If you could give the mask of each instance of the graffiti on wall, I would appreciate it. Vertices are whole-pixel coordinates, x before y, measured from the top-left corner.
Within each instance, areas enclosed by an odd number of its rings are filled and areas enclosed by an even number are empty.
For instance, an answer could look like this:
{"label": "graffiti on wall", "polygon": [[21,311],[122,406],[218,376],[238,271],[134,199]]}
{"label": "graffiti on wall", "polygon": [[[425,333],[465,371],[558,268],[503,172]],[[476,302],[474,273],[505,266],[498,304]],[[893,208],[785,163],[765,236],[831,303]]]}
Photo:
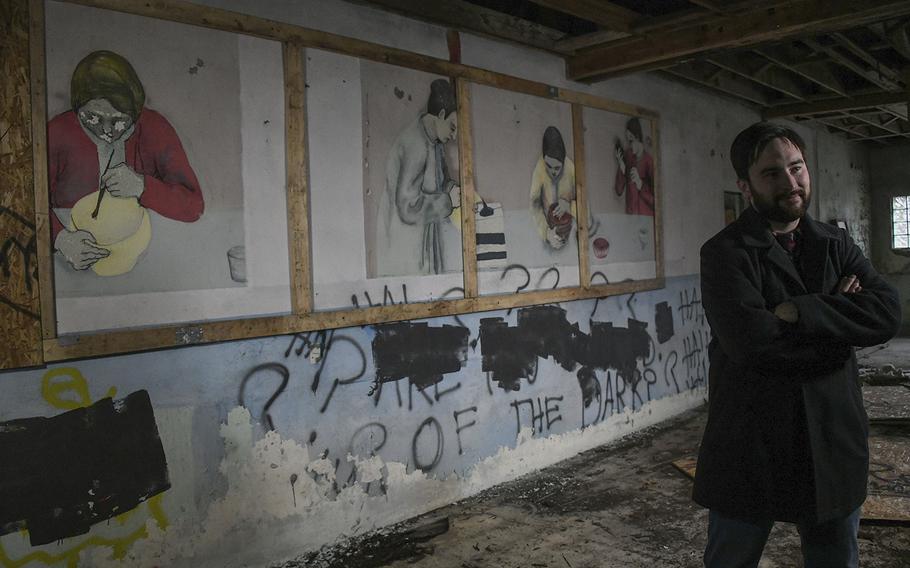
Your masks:
{"label": "graffiti on wall", "polygon": [[[101,400],[93,403],[87,380],[77,368],[65,367],[46,371],[41,382],[41,396],[50,406],[67,411],[49,418],[35,417],[0,422],[0,454],[18,458],[4,461],[0,467],[0,535],[20,531],[27,534],[31,547],[67,540],[68,546],[54,551],[38,550],[17,558],[0,544],[0,566],[14,568],[35,562],[76,566],[81,552],[92,547],[110,547],[115,558],[122,557],[134,542],[147,536],[145,518],[151,518],[161,530],[169,525],[160,499],[170,485],[165,457],[148,393],[141,389],[119,400],[113,400],[117,389],[111,388]],[[92,535],[81,540],[69,539],[88,533],[92,526],[110,520],[123,529],[115,536]],[[133,517],[144,502],[148,513],[137,522]]]}
{"label": "graffiti on wall", "polygon": [[[15,276],[21,278],[22,282],[11,282],[9,286],[0,285],[0,289],[7,290],[7,294],[0,293],[0,302],[33,319],[38,319],[38,315],[30,308],[32,291],[37,284],[37,250],[35,224],[9,208],[0,206],[0,280],[0,284],[4,284]],[[17,290],[21,293],[12,294],[12,290]],[[17,265],[22,270],[16,270]]]}
{"label": "graffiti on wall", "polygon": [[[195,529],[220,532],[199,519],[225,521],[238,506],[259,508],[240,516],[237,522],[293,516],[305,519],[314,505],[343,507],[350,498],[397,502],[404,486],[431,488],[434,495],[445,495],[452,472],[470,486],[475,465],[497,468],[492,458],[528,462],[526,443],[584,444],[589,436],[606,436],[620,424],[645,420],[638,411],[661,399],[687,393],[693,401],[707,382],[707,333],[696,285],[689,278],[659,292],[578,302],[381,325],[319,331],[173,352],[168,358],[117,381],[117,386],[137,396],[145,389],[191,411],[193,430],[160,421],[167,440],[193,436],[190,468],[207,472],[183,483],[228,484],[224,493],[206,488],[204,498],[181,503],[181,507],[201,507],[195,517],[182,510],[171,524],[165,516],[161,492],[128,514],[111,511],[110,526],[100,525],[79,537],[71,526],[60,548],[29,544],[47,540],[40,531],[21,537],[11,534],[0,538],[0,567],[18,568],[30,562],[77,565],[110,549],[115,558],[126,558],[192,533],[195,547],[211,544]],[[80,372],[111,375],[109,358],[46,372],[40,390],[43,401],[64,413],[44,421],[62,420],[70,412],[111,414],[121,403],[114,387],[92,390]],[[186,375],[176,369],[206,369],[191,381],[174,382],[170,377]],[[2,520],[9,531],[31,523],[29,517]],[[384,301],[400,303],[405,295],[390,292]],[[170,483],[166,462],[156,482]],[[217,449],[201,449],[213,433]],[[150,539],[145,523],[163,530]],[[368,513],[358,513],[357,521],[367,526]],[[225,379],[238,390],[225,392]],[[244,500],[257,494],[255,506]],[[21,499],[36,507],[38,499]],[[274,486],[275,498],[264,496]]]}

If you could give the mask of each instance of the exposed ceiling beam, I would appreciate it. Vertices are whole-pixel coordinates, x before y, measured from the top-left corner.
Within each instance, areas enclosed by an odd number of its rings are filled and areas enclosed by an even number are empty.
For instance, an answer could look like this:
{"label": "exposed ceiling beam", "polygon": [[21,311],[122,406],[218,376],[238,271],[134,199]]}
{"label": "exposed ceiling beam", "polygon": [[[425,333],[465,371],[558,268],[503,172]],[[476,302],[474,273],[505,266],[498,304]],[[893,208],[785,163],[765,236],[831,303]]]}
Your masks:
{"label": "exposed ceiling beam", "polygon": [[819,101],[776,106],[763,111],[764,118],[775,118],[790,117],[800,115],[809,115],[827,112],[846,111],[856,109],[873,107],[910,101],[910,92],[889,92],[869,95],[862,95],[849,98],[839,98],[828,101]]}
{"label": "exposed ceiling beam", "polygon": [[708,17],[715,17],[715,15],[709,14],[699,8],[691,9],[692,8],[683,10],[672,12],[659,16],[651,16],[643,18],[638,22],[631,26],[632,33],[639,34],[643,34],[658,30],[662,32],[669,32],[673,30],[688,26],[699,21],[703,22]]}
{"label": "exposed ceiling beam", "polygon": [[798,101],[805,101],[805,96],[799,84],[781,70],[773,68],[770,64],[754,71],[748,70],[742,62],[742,58],[736,55],[717,53],[709,55],[704,60],[754,82],[774,90]]}
{"label": "exposed ceiling beam", "polygon": [[[879,93],[848,93],[837,76],[831,71],[829,62],[815,61],[807,63],[790,63],[799,57],[792,52],[794,48],[787,46],[771,46],[751,50],[778,65],[838,95],[851,99],[868,94],[881,94]],[[907,120],[907,111],[901,112],[894,109],[892,105],[885,104],[875,107],[880,111],[894,116],[902,120]],[[817,102],[832,102],[829,100]]]}
{"label": "exposed ceiling beam", "polygon": [[863,48],[841,33],[834,33],[830,35],[837,43],[867,63],[873,71],[877,71],[891,81],[895,83],[899,82],[899,74]]}
{"label": "exposed ceiling beam", "polygon": [[605,28],[616,31],[629,32],[631,23],[641,17],[639,13],[603,0],[529,0],[535,4],[593,22]]}
{"label": "exposed ceiling beam", "polygon": [[570,37],[557,41],[555,46],[557,51],[567,53],[573,53],[579,50],[620,39],[629,37],[629,33],[610,30],[601,30],[596,32]]}
{"label": "exposed ceiling beam", "polygon": [[[755,11],[756,7],[754,0],[739,0],[725,4],[722,9],[714,4],[715,9],[707,8],[713,13],[709,14],[702,10],[689,8],[678,10],[660,16],[648,16],[633,24],[631,30],[635,34],[644,34],[656,31],[663,33],[668,33],[684,27],[695,25],[713,25],[719,21],[718,16],[722,18]],[[793,0],[764,0],[761,5],[761,10],[770,10],[792,4]]]}
{"label": "exposed ceiling beam", "polygon": [[874,136],[867,136],[861,139],[864,140],[870,140],[878,142],[882,142],[880,141],[887,138],[901,137],[910,138],[910,133],[901,133],[899,134],[890,134]]}
{"label": "exposed ceiling beam", "polygon": [[884,37],[891,47],[906,59],[910,61],[910,21],[905,20],[893,26],[884,29]]}
{"label": "exposed ceiling beam", "polygon": [[741,100],[764,107],[770,106],[771,102],[765,92],[749,82],[735,79],[729,71],[713,69],[706,71],[700,66],[704,65],[697,62],[688,62],[664,70],[669,74],[698,84],[708,88],[715,92],[719,91]]}
{"label": "exposed ceiling beam", "polygon": [[805,39],[802,42],[817,52],[825,54],[838,64],[846,68],[875,85],[882,88],[891,90],[899,88],[898,84],[887,77],[882,73],[872,70],[857,63],[840,53],[835,47],[822,45],[815,40]]}
{"label": "exposed ceiling beam", "polygon": [[789,53],[790,49],[786,47],[775,47],[771,46],[752,50],[782,68],[787,70],[828,90],[843,96],[847,94],[840,81],[830,70],[826,64],[814,64],[810,66],[793,64],[794,56]]}
{"label": "exposed ceiling beam", "polygon": [[[845,117],[865,124],[873,128],[892,134],[901,134],[900,130],[891,127],[881,121],[873,120],[862,115],[863,114],[848,113]],[[872,131],[870,129],[870,135],[872,135]]]}
{"label": "exposed ceiling beam", "polygon": [[688,0],[690,4],[696,5],[711,11],[715,13],[722,14],[726,11],[725,7],[714,0]]}
{"label": "exposed ceiling beam", "polygon": [[830,120],[814,118],[810,120],[847,133],[853,136],[851,139],[856,140],[869,140],[871,135],[867,132],[859,131],[848,125],[842,125]]}
{"label": "exposed ceiling beam", "polygon": [[567,76],[573,80],[588,80],[651,69],[677,62],[709,50],[733,47],[742,47],[804,34],[824,32],[857,25],[864,25],[877,20],[910,14],[910,3],[905,0],[866,0],[861,3],[850,0],[807,0],[794,3],[786,9],[768,9],[759,7],[746,15],[717,18],[710,25],[700,23],[657,38],[648,35],[616,41],[567,58]]}
{"label": "exposed ceiling beam", "polygon": [[566,35],[556,30],[494,10],[486,8],[461,0],[447,0],[443,2],[429,2],[421,0],[349,0],[354,3],[376,7],[454,29],[476,33],[489,37],[507,40],[552,52],[565,54],[570,52],[560,50],[556,43]]}

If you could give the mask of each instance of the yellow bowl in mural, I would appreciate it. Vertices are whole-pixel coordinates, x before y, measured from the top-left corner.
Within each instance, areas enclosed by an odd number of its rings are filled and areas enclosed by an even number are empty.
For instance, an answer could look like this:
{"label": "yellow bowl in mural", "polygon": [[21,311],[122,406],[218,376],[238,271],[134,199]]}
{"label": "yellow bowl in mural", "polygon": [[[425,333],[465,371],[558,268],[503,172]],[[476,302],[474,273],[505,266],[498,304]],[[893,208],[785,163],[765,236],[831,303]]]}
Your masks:
{"label": "yellow bowl in mural", "polygon": [[97,244],[103,246],[119,242],[136,233],[142,221],[145,211],[136,198],[118,198],[105,194],[102,200],[97,217],[93,218],[92,214],[97,204],[98,192],[97,191],[83,197],[72,207],[71,220],[76,229],[88,231],[93,235]]}
{"label": "yellow bowl in mural", "polygon": [[151,224],[147,210],[139,204],[136,198],[120,198],[104,195],[97,217],[93,218],[92,214],[97,204],[98,192],[94,192],[79,200],[71,210],[71,230],[86,230],[94,236],[97,246],[108,250],[112,253],[107,257],[98,261],[92,266],[92,270],[100,276],[115,276],[131,271],[141,255],[147,248],[151,239]]}

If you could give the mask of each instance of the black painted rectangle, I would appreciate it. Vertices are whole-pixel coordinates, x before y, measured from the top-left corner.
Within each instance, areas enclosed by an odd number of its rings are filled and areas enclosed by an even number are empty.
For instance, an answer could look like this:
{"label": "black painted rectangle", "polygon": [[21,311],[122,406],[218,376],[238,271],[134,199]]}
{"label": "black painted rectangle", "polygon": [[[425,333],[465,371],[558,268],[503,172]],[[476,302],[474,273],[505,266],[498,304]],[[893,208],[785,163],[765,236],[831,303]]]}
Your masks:
{"label": "black painted rectangle", "polygon": [[479,245],[505,245],[505,238],[504,233],[476,233],[476,243]]}
{"label": "black painted rectangle", "polygon": [[507,253],[505,250],[500,252],[493,252],[477,253],[476,257],[478,261],[494,260],[505,259],[507,258]]}
{"label": "black painted rectangle", "polygon": [[414,323],[405,322],[375,326],[377,334],[373,340],[372,345],[378,382],[394,381],[407,377],[416,387],[425,388],[441,381],[443,375],[459,371],[467,358],[469,330],[465,327],[444,325],[440,327],[430,327],[425,323]]}
{"label": "black painted rectangle", "polygon": [[29,530],[31,544],[35,546],[86,533],[92,525],[129,511],[147,499],[170,488],[165,456],[148,393],[142,389],[121,400],[103,399],[89,407],[72,410],[51,418],[40,417],[21,419],[0,423],[0,535],[24,528]]}

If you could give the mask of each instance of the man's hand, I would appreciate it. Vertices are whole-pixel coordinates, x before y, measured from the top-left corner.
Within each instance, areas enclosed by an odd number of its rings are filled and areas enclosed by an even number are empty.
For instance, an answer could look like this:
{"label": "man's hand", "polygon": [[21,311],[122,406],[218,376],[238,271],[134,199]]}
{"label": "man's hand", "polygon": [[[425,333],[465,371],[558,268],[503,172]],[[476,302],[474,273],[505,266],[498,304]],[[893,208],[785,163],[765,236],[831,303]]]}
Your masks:
{"label": "man's hand", "polygon": [[785,322],[792,323],[796,323],[798,320],[798,309],[794,303],[788,301],[780,304],[774,309],[774,315]]}
{"label": "man's hand", "polygon": [[64,229],[57,236],[54,246],[76,270],[85,270],[91,267],[98,261],[110,255],[110,251],[106,249],[95,246],[95,238],[90,232],[82,230],[70,231]]}
{"label": "man's hand", "polygon": [[547,230],[547,241],[550,245],[552,247],[557,250],[562,248],[567,244],[567,240],[562,237],[557,233],[555,228],[552,227]]}
{"label": "man's hand", "polygon": [[620,170],[622,174],[625,174],[626,168],[623,151],[621,147],[617,146],[614,153],[616,159]]}
{"label": "man's hand", "polygon": [[124,163],[110,169],[101,179],[101,184],[111,196],[121,198],[132,197],[139,198],[144,191],[144,177],[131,169]]}
{"label": "man's hand", "polygon": [[837,292],[842,293],[854,293],[862,291],[859,279],[856,275],[849,275],[844,277],[840,280],[837,288]]}

